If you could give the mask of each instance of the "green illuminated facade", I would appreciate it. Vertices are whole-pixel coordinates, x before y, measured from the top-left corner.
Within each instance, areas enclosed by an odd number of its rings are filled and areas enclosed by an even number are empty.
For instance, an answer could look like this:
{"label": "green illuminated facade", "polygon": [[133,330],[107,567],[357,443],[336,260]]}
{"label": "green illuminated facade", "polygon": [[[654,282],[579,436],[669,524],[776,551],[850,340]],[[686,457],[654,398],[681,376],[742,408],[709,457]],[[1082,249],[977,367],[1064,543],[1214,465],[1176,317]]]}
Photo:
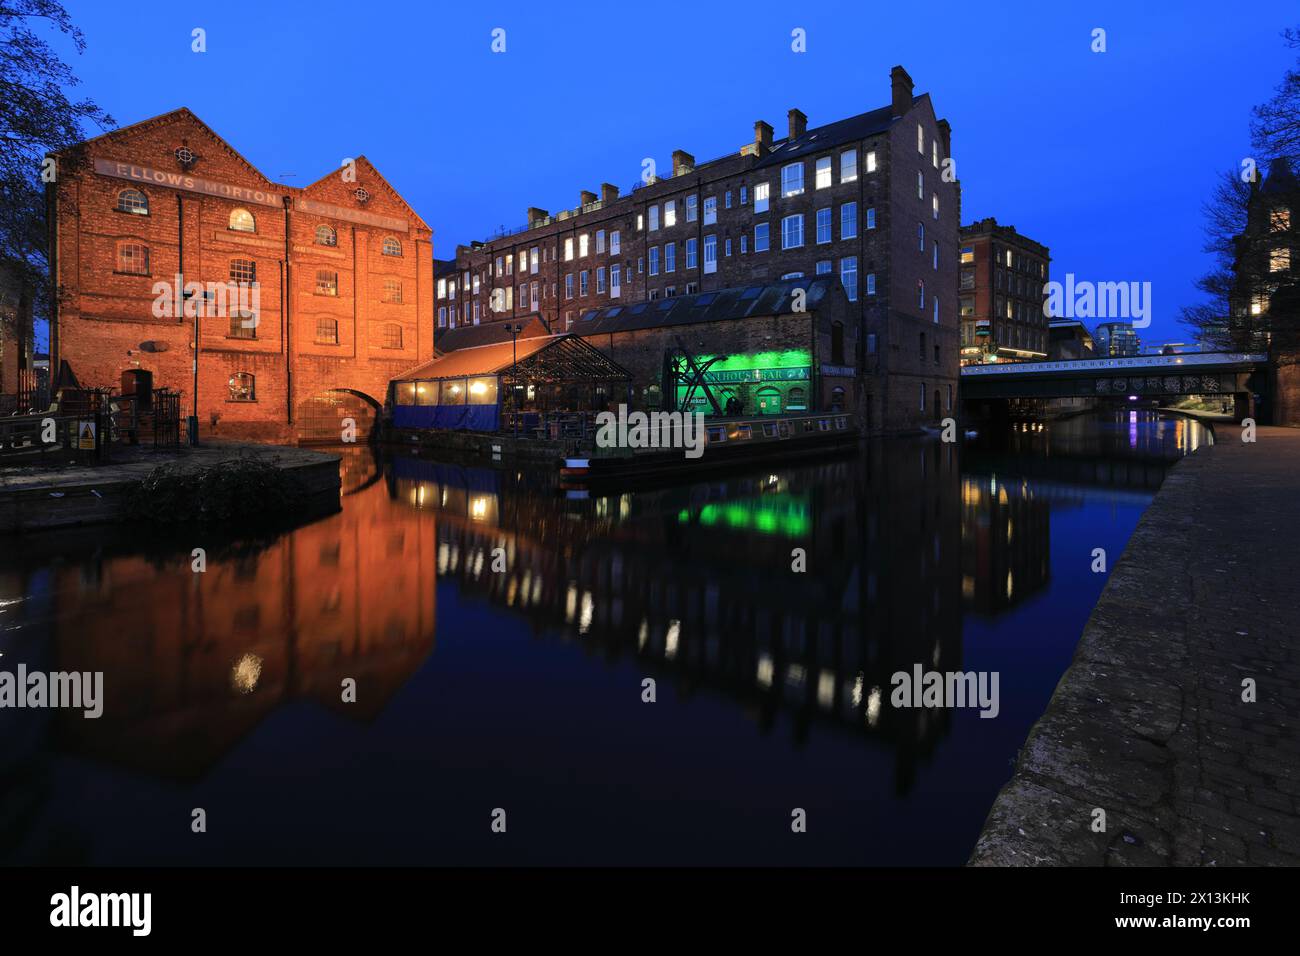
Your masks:
{"label": "green illuminated facade", "polygon": [[[724,411],[729,398],[736,398],[742,402],[744,415],[772,415],[809,411],[812,407],[812,358],[809,350],[791,350],[730,355],[710,365],[704,377]],[[702,390],[678,385],[677,406],[685,410],[700,411],[707,416],[714,414]],[[707,363],[714,356],[703,355],[694,357],[699,364]]]}

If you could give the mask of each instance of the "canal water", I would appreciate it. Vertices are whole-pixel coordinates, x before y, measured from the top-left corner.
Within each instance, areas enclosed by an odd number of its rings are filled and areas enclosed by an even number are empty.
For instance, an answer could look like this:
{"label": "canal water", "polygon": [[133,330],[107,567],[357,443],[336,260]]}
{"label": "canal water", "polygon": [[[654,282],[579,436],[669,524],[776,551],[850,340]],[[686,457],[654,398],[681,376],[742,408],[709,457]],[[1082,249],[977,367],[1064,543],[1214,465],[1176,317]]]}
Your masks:
{"label": "canal water", "polygon": [[[97,671],[104,674],[104,715],[94,720],[68,710],[0,710],[0,862],[76,864],[961,864],[1064,668],[1107,576],[1091,571],[1097,547],[1114,563],[1172,462],[1209,440],[1200,425],[1140,410],[1016,428],[958,446],[927,439],[874,442],[853,456],[647,485],[568,491],[530,474],[348,449],[342,512],[271,539],[150,542],[119,528],[0,541],[0,670]],[[997,712],[892,707],[891,674],[914,669],[997,673]],[[192,571],[194,547],[207,548],[206,572]],[[807,832],[791,832],[796,809],[803,811]]]}

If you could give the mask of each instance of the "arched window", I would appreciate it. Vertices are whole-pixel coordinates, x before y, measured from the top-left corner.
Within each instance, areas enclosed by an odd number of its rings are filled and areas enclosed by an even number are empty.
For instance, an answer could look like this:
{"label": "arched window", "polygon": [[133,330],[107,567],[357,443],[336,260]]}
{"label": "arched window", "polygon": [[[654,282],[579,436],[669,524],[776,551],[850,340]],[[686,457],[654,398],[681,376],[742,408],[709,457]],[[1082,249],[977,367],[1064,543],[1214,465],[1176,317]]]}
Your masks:
{"label": "arched window", "polygon": [[140,215],[148,215],[149,209],[147,196],[140,190],[132,188],[122,190],[117,196],[117,210]]}
{"label": "arched window", "polygon": [[149,254],[149,248],[142,243],[134,242],[120,242],[117,249],[117,272],[136,275],[150,275]]}
{"label": "arched window", "polygon": [[844,365],[844,327],[842,322],[838,321],[833,321],[831,329],[831,364],[840,365]]}
{"label": "arched window", "polygon": [[807,410],[806,395],[805,389],[801,387],[796,386],[789,389],[787,396],[787,402],[786,407],[788,410],[799,411]]}
{"label": "arched window", "polygon": [[255,375],[245,372],[237,372],[232,374],[229,380],[229,395],[231,401],[251,402],[256,400],[255,391]]}
{"label": "arched window", "polygon": [[387,323],[384,328],[384,348],[397,349],[402,348],[402,330],[401,326],[395,323]]}
{"label": "arched window", "polygon": [[252,214],[247,210],[243,208],[236,208],[231,213],[229,219],[229,229],[234,231],[249,232],[255,232],[255,220]]}
{"label": "arched window", "polygon": [[337,237],[334,229],[326,225],[317,226],[315,233],[315,242],[320,245],[333,247],[337,245]]}
{"label": "arched window", "polygon": [[831,411],[844,411],[845,407],[845,388],[837,386],[832,389],[831,396]]}
{"label": "arched window", "polygon": [[383,241],[382,251],[383,255],[390,256],[402,256],[402,249],[400,241],[392,237],[386,237]]}

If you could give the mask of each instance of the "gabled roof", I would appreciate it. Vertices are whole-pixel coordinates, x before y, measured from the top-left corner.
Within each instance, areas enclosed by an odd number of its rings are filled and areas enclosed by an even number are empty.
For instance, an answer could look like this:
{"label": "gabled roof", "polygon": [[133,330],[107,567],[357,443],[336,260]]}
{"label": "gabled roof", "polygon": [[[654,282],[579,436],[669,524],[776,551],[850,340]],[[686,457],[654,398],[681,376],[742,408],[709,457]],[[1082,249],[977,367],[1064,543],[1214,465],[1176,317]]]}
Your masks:
{"label": "gabled roof", "polygon": [[406,380],[472,376],[495,374],[567,336],[560,334],[519,340],[517,344],[509,341],[458,349],[402,374],[399,380]]}
{"label": "gabled roof", "polygon": [[[482,324],[439,329],[435,330],[435,349],[440,353],[510,341],[512,336],[507,327],[516,323],[512,321],[494,321]],[[549,334],[549,328],[539,315],[532,315],[523,320],[524,330],[519,334],[519,338],[529,338]]]}
{"label": "gabled roof", "polygon": [[1287,159],[1283,157],[1273,158],[1270,163],[1267,175],[1261,187],[1261,193],[1293,193],[1300,187]]}
{"label": "gabled roof", "polygon": [[403,374],[397,381],[409,381],[419,379],[442,379],[492,375],[517,376],[521,379],[548,382],[608,381],[613,379],[630,380],[629,373],[599,350],[574,334],[558,334],[457,350]]}
{"label": "gabled roof", "polygon": [[813,278],[801,278],[675,297],[623,306],[612,306],[584,313],[571,327],[572,334],[584,336],[651,328],[794,313],[796,289],[805,289],[804,311],[813,313],[838,284],[838,279],[827,274]]}
{"label": "gabled roof", "polygon": [[[415,211],[367,158],[363,155],[358,155],[354,161],[357,168],[373,177],[384,191],[393,199],[402,205],[416,222],[427,231],[431,228]],[[338,168],[328,171],[316,180],[300,189],[305,196],[309,196],[316,188],[338,174]]]}
{"label": "gabled roof", "polygon": [[188,120],[196,124],[204,131],[211,136],[235,159],[269,184],[288,189],[292,188],[276,182],[269,177],[234,148],[230,143],[190,110],[186,107],[182,107],[132,124],[107,131],[58,152],[62,153],[74,149],[80,149],[90,144],[106,140],[119,139],[128,134],[169,125],[182,120]]}

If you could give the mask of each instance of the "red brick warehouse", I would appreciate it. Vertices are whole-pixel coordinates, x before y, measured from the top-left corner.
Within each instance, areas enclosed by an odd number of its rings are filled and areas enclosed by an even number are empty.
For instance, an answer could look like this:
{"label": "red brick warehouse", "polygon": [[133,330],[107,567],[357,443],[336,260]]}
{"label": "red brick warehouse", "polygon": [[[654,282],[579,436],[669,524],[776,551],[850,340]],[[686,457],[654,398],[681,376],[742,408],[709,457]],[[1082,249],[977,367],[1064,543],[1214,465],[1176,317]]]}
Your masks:
{"label": "red brick warehouse", "polygon": [[343,417],[356,417],[359,439],[374,421],[392,377],[432,357],[432,230],[363,156],[302,189],[273,182],[185,108],[107,133],[56,155],[56,180],[47,187],[56,292],[51,334],[51,367],[66,361],[82,386],[116,386],[131,369],[151,372],[154,385],[182,392],[182,414],[189,414],[193,403],[194,319],[177,306],[176,279],[213,290],[234,281],[256,289],[257,296],[210,298],[200,321],[197,403],[200,434],[259,440],[339,440]]}

